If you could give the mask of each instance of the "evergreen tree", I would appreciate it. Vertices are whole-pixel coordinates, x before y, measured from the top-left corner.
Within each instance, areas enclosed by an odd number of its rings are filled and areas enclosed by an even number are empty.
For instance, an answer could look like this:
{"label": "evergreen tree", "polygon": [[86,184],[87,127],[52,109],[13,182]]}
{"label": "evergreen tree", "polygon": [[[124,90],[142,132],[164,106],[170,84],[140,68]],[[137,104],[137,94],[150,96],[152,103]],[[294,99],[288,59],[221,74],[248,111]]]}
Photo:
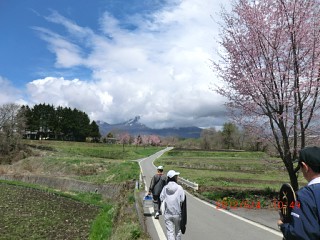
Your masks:
{"label": "evergreen tree", "polygon": [[30,109],[29,106],[23,106],[25,114],[26,120],[26,129],[32,132],[37,132],[36,139],[48,138],[61,139],[65,140],[74,141],[85,141],[86,137],[87,137],[93,134],[95,138],[100,136],[99,129],[95,122],[90,124],[90,120],[88,116],[85,112],[80,111],[75,108],[73,110],[69,107],[62,108],[61,106],[56,108],[52,105],[43,104],[39,104]]}
{"label": "evergreen tree", "polygon": [[90,125],[90,131],[89,136],[93,138],[93,141],[99,141],[99,140],[101,136],[99,129],[99,127],[95,121],[92,121]]}

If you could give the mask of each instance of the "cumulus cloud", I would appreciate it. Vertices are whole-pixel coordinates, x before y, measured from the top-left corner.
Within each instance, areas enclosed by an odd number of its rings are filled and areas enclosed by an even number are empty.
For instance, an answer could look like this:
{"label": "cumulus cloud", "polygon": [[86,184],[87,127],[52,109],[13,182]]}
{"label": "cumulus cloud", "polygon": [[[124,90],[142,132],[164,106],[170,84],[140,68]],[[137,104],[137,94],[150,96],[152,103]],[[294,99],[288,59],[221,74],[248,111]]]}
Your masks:
{"label": "cumulus cloud", "polygon": [[12,103],[23,104],[27,103],[22,99],[22,96],[21,91],[20,91],[13,86],[9,80],[1,76],[0,77],[0,84],[1,88],[0,95],[0,105],[2,105],[8,103]]}
{"label": "cumulus cloud", "polygon": [[140,115],[142,122],[152,127],[183,126],[189,125],[204,126],[221,125],[225,119],[225,113],[223,105],[224,99],[209,89],[209,84],[216,80],[209,65],[217,46],[214,38],[217,33],[214,22],[211,17],[218,9],[217,1],[209,1],[185,0],[147,15],[141,15],[127,16],[126,21],[130,21],[134,27],[126,28],[120,24],[122,19],[117,19],[108,11],[99,20],[101,31],[96,33],[93,29],[80,26],[56,12],[47,17],[47,21],[63,26],[67,31],[69,35],[63,35],[46,28],[34,27],[39,33],[41,38],[48,43],[48,47],[56,56],[56,67],[63,68],[83,67],[92,70],[92,76],[91,80],[81,79],[65,79],[61,77],[48,77],[32,81],[28,85],[28,91],[34,103],[45,102],[57,105],[75,107],[87,112],[93,120],[102,120],[112,123],[126,120],[136,115]]}
{"label": "cumulus cloud", "polygon": [[30,95],[31,102],[32,104],[43,103],[54,103],[54,105],[58,106],[76,108],[80,110],[85,111],[93,119],[104,117],[103,113],[108,112],[113,100],[111,96],[107,92],[102,89],[96,84],[92,82],[82,81],[78,79],[69,80],[62,78],[46,77],[48,78],[35,80],[27,84],[27,89]]}

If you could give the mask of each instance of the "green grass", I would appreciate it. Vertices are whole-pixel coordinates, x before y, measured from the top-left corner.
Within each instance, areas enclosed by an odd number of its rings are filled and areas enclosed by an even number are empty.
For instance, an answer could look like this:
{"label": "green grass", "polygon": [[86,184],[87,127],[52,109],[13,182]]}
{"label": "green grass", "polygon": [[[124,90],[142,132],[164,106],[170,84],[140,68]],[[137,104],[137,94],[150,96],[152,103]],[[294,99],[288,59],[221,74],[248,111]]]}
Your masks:
{"label": "green grass", "polygon": [[[133,160],[141,159],[155,153],[164,148],[156,147],[145,147],[127,146],[123,149],[123,145],[112,145],[92,143],[87,143],[52,141],[33,141],[25,140],[24,143],[28,145],[35,154],[11,165],[0,165],[0,173],[9,173],[41,175],[56,177],[71,178],[101,184],[106,184],[110,183],[115,184],[133,180],[139,177],[140,170],[138,162]],[[63,200],[68,199],[73,202],[80,202],[86,205],[93,206],[99,210],[90,223],[90,227],[86,230],[89,235],[85,237],[82,236],[78,237],[74,236],[74,239],[147,239],[146,234],[142,230],[135,211],[134,204],[134,195],[130,194],[130,190],[126,191],[121,194],[121,199],[111,199],[106,202],[100,194],[90,193],[64,193],[51,190],[34,185],[16,182],[11,184],[17,184],[23,188],[27,189],[32,188],[39,188],[48,198],[44,204],[41,197],[34,199],[34,195],[25,195],[27,202],[34,200],[43,206],[30,203],[30,209],[35,212],[39,210],[44,213],[48,210],[52,216],[57,213],[51,220],[39,218],[38,222],[28,219],[21,218],[19,221],[19,226],[16,226],[16,218],[10,213],[5,213],[8,217],[6,225],[12,226],[12,229],[7,229],[6,236],[10,236],[15,231],[19,231],[22,235],[26,228],[32,232],[50,232],[50,228],[63,227],[65,224],[63,215],[66,211],[58,212],[55,210],[50,211],[50,201],[55,200],[49,197],[59,195]],[[87,216],[84,210],[83,217],[77,217],[77,226],[81,226],[79,221]],[[46,237],[29,235],[31,239],[46,239]],[[66,234],[60,239],[67,239],[75,234]],[[21,208],[21,204],[12,202],[17,208],[17,212]],[[12,198],[21,200],[24,195],[23,191],[19,198],[14,197]],[[0,239],[10,239],[1,235]],[[28,227],[19,228],[29,223]],[[39,225],[43,230],[37,231]],[[1,191],[0,198],[4,196]],[[0,220],[0,229],[2,229],[1,224]],[[17,239],[23,239],[18,236]]]}
{"label": "green grass", "polygon": [[[164,166],[166,170],[173,169],[180,172],[180,176],[186,179],[190,180],[199,184],[199,193],[210,199],[216,200],[220,200],[226,197],[234,196],[238,197],[240,196],[245,197],[246,192],[252,195],[257,194],[265,195],[265,192],[270,192],[270,189],[276,195],[282,184],[290,181],[281,159],[272,157],[262,152],[233,152],[211,151],[187,150],[175,149],[164,154],[160,159],[156,160],[155,164]],[[307,183],[300,177],[300,185],[304,185]]]}
{"label": "green grass", "polygon": [[133,160],[145,157],[150,155],[162,149],[159,147],[147,146],[149,147],[137,147],[133,145],[125,145],[124,150],[122,145],[118,144],[89,143],[83,142],[77,142],[55,141],[51,141],[25,140],[25,143],[36,148],[52,150],[53,151],[57,151],[64,154],[75,156],[80,156],[98,158],[108,159],[125,160]]}
{"label": "green grass", "polygon": [[[100,183],[118,183],[130,180],[138,179],[139,177],[140,170],[139,166],[137,162],[125,161],[124,162],[116,163],[108,163],[108,168],[98,173],[94,174],[86,174],[84,175],[80,173],[86,172],[91,168],[87,167],[89,166],[83,165],[77,168],[81,176],[76,177],[77,179],[91,182]],[[92,172],[95,172],[95,167],[92,167]]]}
{"label": "green grass", "polygon": [[59,176],[67,176],[71,178],[97,183],[117,183],[126,181],[130,181],[139,177],[140,168],[137,162],[133,161],[153,154],[163,148],[157,147],[138,147],[129,145],[124,147],[116,144],[112,145],[93,143],[65,142],[60,141],[24,141],[34,149],[40,151],[39,156],[33,157],[23,160],[19,167],[34,174],[41,174]]}
{"label": "green grass", "polygon": [[108,239],[110,238],[112,234],[113,224],[113,220],[115,217],[115,210],[113,206],[111,205],[107,205],[102,208],[102,210],[98,216],[97,216],[92,225],[89,237],[90,240],[101,240]]}
{"label": "green grass", "polygon": [[209,158],[207,157],[214,158],[238,158],[253,159],[266,157],[266,154],[262,152],[255,152],[235,151],[228,151],[230,152],[222,151],[208,151],[196,150],[176,149],[172,151],[171,151],[166,154],[169,157],[202,157]]}

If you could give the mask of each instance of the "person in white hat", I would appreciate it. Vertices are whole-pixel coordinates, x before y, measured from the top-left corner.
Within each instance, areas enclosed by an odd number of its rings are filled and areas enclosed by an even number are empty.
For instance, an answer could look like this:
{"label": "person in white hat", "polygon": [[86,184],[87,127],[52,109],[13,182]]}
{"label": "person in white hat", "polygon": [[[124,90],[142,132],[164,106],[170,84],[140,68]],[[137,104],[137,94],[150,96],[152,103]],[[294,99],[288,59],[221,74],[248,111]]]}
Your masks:
{"label": "person in white hat", "polygon": [[152,192],[154,207],[155,220],[156,219],[158,219],[160,214],[162,214],[160,208],[161,202],[159,196],[160,198],[160,194],[164,186],[166,185],[167,181],[166,177],[163,173],[163,166],[158,166],[157,169],[157,173],[152,177],[149,189],[149,196]]}
{"label": "person in white hat", "polygon": [[177,178],[180,173],[173,170],[169,170],[167,174],[167,184],[162,190],[160,195],[160,199],[164,205],[164,218],[166,226],[167,234],[167,240],[180,240],[182,233],[180,228],[180,224],[182,211],[181,207],[183,202],[185,201],[185,193],[183,189],[177,182]]}

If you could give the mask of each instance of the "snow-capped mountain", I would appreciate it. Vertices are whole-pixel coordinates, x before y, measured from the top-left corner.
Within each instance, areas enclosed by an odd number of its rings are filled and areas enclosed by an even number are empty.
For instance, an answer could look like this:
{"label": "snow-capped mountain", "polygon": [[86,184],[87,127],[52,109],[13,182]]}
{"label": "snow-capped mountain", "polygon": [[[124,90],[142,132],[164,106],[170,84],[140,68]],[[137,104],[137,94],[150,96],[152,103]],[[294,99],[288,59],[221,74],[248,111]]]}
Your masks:
{"label": "snow-capped mountain", "polygon": [[123,123],[111,124],[101,121],[97,121],[97,125],[99,126],[101,136],[104,136],[111,132],[114,133],[127,132],[131,135],[137,136],[138,135],[149,135],[153,134],[165,137],[170,136],[174,136],[182,138],[200,138],[201,128],[195,127],[168,128],[156,129],[150,128],[143,124],[139,122],[140,116],[133,117],[134,118],[124,122]]}

